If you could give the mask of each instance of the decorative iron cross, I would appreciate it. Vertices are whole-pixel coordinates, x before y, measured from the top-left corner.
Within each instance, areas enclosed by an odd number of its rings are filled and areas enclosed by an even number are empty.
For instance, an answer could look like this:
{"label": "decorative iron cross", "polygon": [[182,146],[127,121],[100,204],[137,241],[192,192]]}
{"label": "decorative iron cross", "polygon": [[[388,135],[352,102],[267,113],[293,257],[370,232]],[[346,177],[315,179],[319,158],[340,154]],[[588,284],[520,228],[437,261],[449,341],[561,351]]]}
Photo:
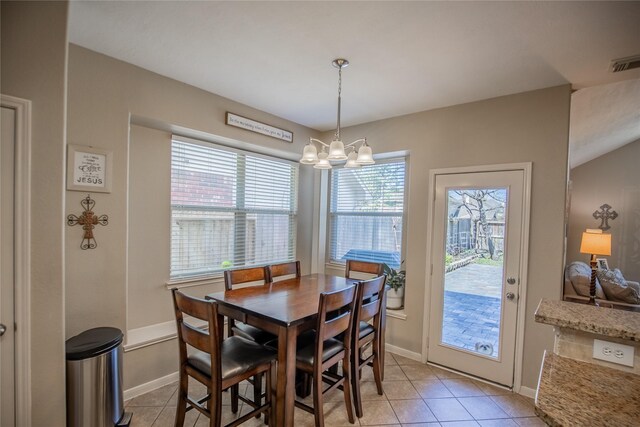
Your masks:
{"label": "decorative iron cross", "polygon": [[104,215],[96,216],[92,210],[95,205],[95,201],[89,195],[80,202],[84,210],[79,217],[70,213],[67,217],[67,223],[69,226],[82,225],[84,232],[83,239],[81,245],[81,249],[85,250],[88,249],[95,249],[97,246],[93,233],[94,225],[99,225],[106,226],[108,223],[108,216]]}
{"label": "decorative iron cross", "polygon": [[605,231],[611,228],[608,223],[608,220],[615,220],[618,216],[617,211],[611,210],[611,206],[607,204],[600,205],[600,211],[595,211],[592,216],[596,219],[601,219],[601,224],[597,227]]}

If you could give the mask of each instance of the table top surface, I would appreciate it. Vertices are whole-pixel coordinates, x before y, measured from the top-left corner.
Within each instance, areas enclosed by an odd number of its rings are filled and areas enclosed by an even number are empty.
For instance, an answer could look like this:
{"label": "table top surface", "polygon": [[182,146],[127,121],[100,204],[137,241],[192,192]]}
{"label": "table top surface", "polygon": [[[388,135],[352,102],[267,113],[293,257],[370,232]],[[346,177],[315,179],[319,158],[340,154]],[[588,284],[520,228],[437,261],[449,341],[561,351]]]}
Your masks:
{"label": "table top surface", "polygon": [[228,291],[224,291],[208,294],[205,298],[214,300],[221,305],[240,310],[244,313],[262,318],[284,326],[290,326],[302,323],[314,317],[318,312],[319,297],[320,293],[338,290],[356,284],[357,280],[336,276],[320,274],[312,274],[262,285],[242,287]]}

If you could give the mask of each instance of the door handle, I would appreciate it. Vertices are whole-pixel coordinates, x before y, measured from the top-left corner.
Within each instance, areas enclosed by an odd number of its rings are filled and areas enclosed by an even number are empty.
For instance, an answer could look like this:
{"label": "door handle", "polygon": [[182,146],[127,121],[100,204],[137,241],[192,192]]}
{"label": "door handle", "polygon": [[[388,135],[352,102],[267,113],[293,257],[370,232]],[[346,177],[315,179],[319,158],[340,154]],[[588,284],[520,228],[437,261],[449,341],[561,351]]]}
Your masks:
{"label": "door handle", "polygon": [[515,296],[516,295],[512,292],[507,292],[506,294],[506,298],[509,300],[514,300]]}
{"label": "door handle", "polygon": [[507,283],[511,285],[515,284],[516,283],[516,279],[514,277],[511,277],[507,278]]}
{"label": "door handle", "polygon": [[0,324],[0,336],[3,336],[5,334],[6,330],[6,326],[4,324]]}

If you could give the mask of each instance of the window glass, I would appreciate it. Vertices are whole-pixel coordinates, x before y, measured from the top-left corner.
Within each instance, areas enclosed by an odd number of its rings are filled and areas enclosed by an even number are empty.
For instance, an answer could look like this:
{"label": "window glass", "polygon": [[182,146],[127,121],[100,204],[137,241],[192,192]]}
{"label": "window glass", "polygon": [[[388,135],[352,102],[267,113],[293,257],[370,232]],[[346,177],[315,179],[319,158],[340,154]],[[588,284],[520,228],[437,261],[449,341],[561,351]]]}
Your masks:
{"label": "window glass", "polygon": [[297,202],[297,165],[284,160],[256,155],[211,144],[173,140],[172,145],[171,205],[172,212],[171,233],[171,275],[173,279],[214,273],[225,269],[237,268],[295,260],[295,245]]}
{"label": "window glass", "polygon": [[330,228],[330,262],[344,263],[348,259],[385,263],[397,269],[401,263],[406,161],[401,159],[354,169],[349,168],[333,169],[331,175]]}

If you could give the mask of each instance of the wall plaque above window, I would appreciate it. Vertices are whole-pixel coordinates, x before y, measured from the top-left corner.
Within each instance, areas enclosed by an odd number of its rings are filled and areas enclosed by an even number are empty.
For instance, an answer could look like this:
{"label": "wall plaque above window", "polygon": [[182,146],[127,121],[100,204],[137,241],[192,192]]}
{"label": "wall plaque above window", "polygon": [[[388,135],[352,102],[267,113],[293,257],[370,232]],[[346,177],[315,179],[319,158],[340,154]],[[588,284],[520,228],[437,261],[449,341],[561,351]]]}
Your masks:
{"label": "wall plaque above window", "polygon": [[269,125],[250,119],[228,112],[226,114],[226,124],[232,126],[258,133],[278,139],[288,142],[293,142],[293,134],[292,132]]}
{"label": "wall plaque above window", "polygon": [[102,192],[111,193],[111,170],[112,152],[105,150],[91,147],[68,145],[67,162],[67,190],[80,191]]}

